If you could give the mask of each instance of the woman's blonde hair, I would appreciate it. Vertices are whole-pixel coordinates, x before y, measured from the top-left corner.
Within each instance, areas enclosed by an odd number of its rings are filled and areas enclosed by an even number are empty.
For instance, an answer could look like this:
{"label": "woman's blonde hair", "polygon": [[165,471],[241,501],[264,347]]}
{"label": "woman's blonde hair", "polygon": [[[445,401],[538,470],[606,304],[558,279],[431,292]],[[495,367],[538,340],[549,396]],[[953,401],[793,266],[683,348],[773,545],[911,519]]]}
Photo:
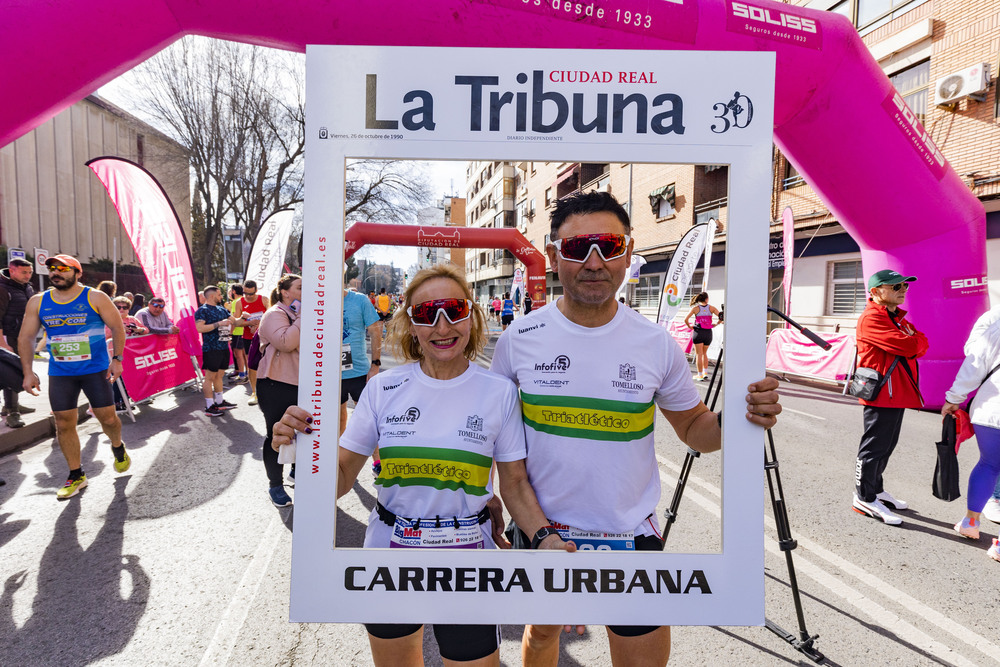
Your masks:
{"label": "woman's blonde hair", "polygon": [[461,287],[466,299],[472,302],[472,324],[469,341],[463,352],[466,359],[472,361],[481,353],[487,343],[487,331],[485,315],[479,305],[475,303],[472,293],[463,274],[453,264],[439,264],[429,268],[421,270],[414,276],[403,295],[403,301],[387,325],[387,346],[395,356],[399,356],[408,361],[420,361],[424,356],[416,339],[409,331],[410,320],[406,311],[412,305],[412,295],[422,285],[429,280],[436,278],[448,278]]}
{"label": "woman's blonde hair", "polygon": [[130,310],[133,304],[133,302],[124,296],[119,296],[112,299],[112,300],[116,307],[122,305],[126,305]]}

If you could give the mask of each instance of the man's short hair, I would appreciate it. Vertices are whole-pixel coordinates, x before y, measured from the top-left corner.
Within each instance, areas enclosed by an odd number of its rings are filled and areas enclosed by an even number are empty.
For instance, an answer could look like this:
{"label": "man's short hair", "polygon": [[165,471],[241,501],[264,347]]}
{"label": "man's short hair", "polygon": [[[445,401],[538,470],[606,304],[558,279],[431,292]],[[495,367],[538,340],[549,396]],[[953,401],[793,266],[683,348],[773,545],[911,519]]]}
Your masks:
{"label": "man's short hair", "polygon": [[212,292],[220,292],[221,290],[216,286],[210,286],[205,288],[202,292],[206,297]]}
{"label": "man's short hair", "polygon": [[19,257],[15,257],[8,262],[10,267],[16,266],[21,267],[33,267],[32,263],[24,259]]}
{"label": "man's short hair", "polygon": [[257,288],[257,283],[253,280],[246,280],[243,284],[243,288],[246,289],[252,289],[256,290]]}
{"label": "man's short hair", "polygon": [[602,212],[608,212],[614,214],[623,224],[626,234],[630,233],[631,226],[628,214],[618,201],[610,193],[593,191],[595,192],[578,193],[557,200],[554,208],[550,216],[550,239],[558,239],[558,230],[565,220],[572,215],[581,215]]}

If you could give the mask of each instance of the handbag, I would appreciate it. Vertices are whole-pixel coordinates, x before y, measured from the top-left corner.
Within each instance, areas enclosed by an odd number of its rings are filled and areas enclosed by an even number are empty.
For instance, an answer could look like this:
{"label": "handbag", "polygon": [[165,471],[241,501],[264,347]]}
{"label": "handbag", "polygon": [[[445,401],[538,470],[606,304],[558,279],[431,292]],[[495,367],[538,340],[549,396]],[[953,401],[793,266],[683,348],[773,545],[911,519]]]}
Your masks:
{"label": "handbag", "polygon": [[[247,352],[247,365],[252,370],[257,371],[266,351],[266,344],[262,345],[260,338],[258,329],[253,335],[250,345]],[[285,313],[289,320],[291,326],[292,319]]]}
{"label": "handbag", "polygon": [[946,415],[943,420],[941,441],[936,443],[937,457],[932,483],[932,492],[934,496],[942,500],[950,502],[960,497],[959,480],[959,468],[956,453],[956,419],[951,415]]}
{"label": "handbag", "polygon": [[884,377],[877,370],[869,368],[861,367],[856,368],[854,374],[848,387],[847,393],[860,399],[869,401],[875,400],[881,389],[891,375],[896,366],[899,362],[900,357],[896,356]]}

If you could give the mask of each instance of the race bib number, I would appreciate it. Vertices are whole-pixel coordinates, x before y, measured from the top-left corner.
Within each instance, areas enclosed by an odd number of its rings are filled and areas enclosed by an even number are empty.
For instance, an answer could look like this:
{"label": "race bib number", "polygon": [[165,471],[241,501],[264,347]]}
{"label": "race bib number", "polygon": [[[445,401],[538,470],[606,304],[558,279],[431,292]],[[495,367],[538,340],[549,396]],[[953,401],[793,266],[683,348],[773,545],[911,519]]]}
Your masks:
{"label": "race bib number", "polygon": [[232,328],[230,324],[226,323],[227,324],[221,324],[218,329],[218,335],[220,342],[229,342],[232,338]]}
{"label": "race bib number", "polygon": [[76,335],[66,335],[52,336],[50,339],[50,349],[52,357],[55,361],[66,363],[87,361],[92,358],[90,343],[88,335],[83,334]]}
{"label": "race bib number", "polygon": [[390,548],[445,548],[484,549],[485,545],[478,517],[473,517],[440,519],[440,526],[437,519],[429,519],[411,520],[400,517],[396,518],[390,543]]}
{"label": "race bib number", "polygon": [[578,550],[585,551],[589,550],[604,551],[635,551],[635,541],[634,532],[616,533],[610,533],[586,531],[555,522],[550,523],[557,531],[564,541],[573,541],[576,545]]}
{"label": "race bib number", "polygon": [[342,362],[341,365],[342,371],[353,370],[353,362],[351,348],[349,344],[342,344],[341,358]]}

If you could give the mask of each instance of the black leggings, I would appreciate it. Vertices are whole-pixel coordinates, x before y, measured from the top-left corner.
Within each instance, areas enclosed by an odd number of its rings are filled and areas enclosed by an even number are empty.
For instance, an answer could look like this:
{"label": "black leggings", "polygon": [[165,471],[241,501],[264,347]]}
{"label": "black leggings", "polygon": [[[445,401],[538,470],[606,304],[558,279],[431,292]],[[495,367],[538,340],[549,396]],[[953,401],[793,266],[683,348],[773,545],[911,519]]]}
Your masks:
{"label": "black leggings", "polygon": [[288,407],[298,404],[298,386],[263,378],[257,378],[257,390],[258,404],[265,418],[266,436],[263,443],[263,460],[270,487],[278,487],[283,485],[283,466],[277,462],[278,454],[271,446],[272,440],[272,426],[279,421]]}

